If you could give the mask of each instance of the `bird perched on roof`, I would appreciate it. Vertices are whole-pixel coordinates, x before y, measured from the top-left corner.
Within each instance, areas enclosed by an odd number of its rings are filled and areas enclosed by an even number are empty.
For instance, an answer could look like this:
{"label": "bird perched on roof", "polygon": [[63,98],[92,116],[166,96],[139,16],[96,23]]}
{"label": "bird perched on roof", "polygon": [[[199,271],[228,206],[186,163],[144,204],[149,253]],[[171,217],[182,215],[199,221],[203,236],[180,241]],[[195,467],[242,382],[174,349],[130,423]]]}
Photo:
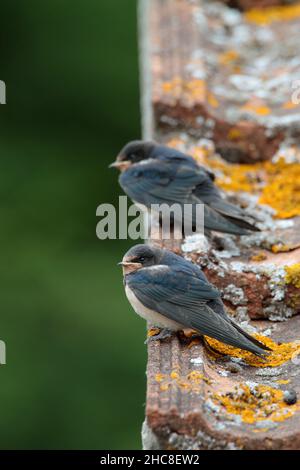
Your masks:
{"label": "bird perched on roof", "polygon": [[200,267],[169,251],[148,245],[136,245],[126,253],[121,263],[123,270],[125,290],[127,297],[133,308],[139,315],[155,326],[163,329],[154,339],[165,339],[173,332],[188,328],[196,330],[201,334],[209,336],[227,344],[249,351],[262,357],[270,349],[258,341],[233,322],[227,315],[218,290],[209,282]]}
{"label": "bird perched on roof", "polygon": [[203,166],[198,165],[192,157],[174,149],[149,141],[134,141],[129,143],[122,149],[117,158],[110,166],[117,168],[121,171],[119,182],[125,193],[136,203],[142,204],[148,208],[152,205],[166,203],[170,206],[175,203],[182,205],[187,204],[204,204],[204,226],[207,231],[214,231],[228,233],[236,235],[245,235],[252,231],[260,231],[253,224],[246,220],[245,214],[241,208],[226,201],[214,183],[214,174]]}

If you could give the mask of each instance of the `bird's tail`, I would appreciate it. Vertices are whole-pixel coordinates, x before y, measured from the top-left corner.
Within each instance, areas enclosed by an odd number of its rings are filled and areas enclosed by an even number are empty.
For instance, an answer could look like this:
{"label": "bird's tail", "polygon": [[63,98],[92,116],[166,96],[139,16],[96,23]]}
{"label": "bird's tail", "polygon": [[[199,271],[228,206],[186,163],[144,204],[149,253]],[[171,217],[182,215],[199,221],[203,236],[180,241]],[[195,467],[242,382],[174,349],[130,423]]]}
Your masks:
{"label": "bird's tail", "polygon": [[221,199],[217,199],[210,202],[209,204],[211,208],[212,208],[225,218],[236,226],[249,231],[260,232],[260,229],[254,225],[254,223],[250,220],[247,217],[243,210],[238,206],[236,206],[226,201]]}
{"label": "bird's tail", "polygon": [[232,217],[227,216],[226,219],[228,220],[238,227],[242,228],[248,231],[257,232],[261,232],[261,230],[257,227],[249,222],[245,220],[240,218]]}
{"label": "bird's tail", "polygon": [[[249,350],[260,357],[268,354],[273,350],[255,338],[244,330],[232,320],[230,319],[229,319],[231,324],[232,324],[237,331],[243,335],[243,337],[251,343],[250,345],[247,345]],[[252,348],[253,350],[249,349]]]}

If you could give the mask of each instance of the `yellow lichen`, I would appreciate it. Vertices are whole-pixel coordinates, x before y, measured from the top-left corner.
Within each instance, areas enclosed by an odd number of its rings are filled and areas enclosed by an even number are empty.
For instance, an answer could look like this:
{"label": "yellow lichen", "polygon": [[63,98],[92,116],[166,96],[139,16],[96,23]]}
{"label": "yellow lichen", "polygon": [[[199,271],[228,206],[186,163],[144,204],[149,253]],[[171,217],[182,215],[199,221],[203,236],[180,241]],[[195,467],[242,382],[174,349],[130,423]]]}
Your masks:
{"label": "yellow lichen", "polygon": [[292,109],[293,109],[299,106],[299,103],[297,103],[292,101],[288,101],[284,103],[283,102],[282,108],[287,110]]}
{"label": "yellow lichen", "polygon": [[265,252],[260,252],[256,254],[251,257],[251,261],[255,262],[259,262],[264,260],[268,257],[267,256]]}
{"label": "yellow lichen", "polygon": [[200,385],[204,382],[205,383],[210,384],[211,380],[202,373],[196,370],[193,370],[187,374],[183,375],[178,371],[173,370],[170,374],[156,374],[155,377],[156,382],[160,383],[160,391],[168,391],[169,387],[174,386],[179,388],[185,392],[189,392],[200,393],[201,389]]}
{"label": "yellow lichen", "polygon": [[229,65],[236,61],[239,57],[239,53],[235,50],[231,49],[223,53],[219,56],[219,60],[220,64],[225,65]]}
{"label": "yellow lichen", "polygon": [[271,113],[271,109],[267,106],[257,100],[252,100],[245,104],[242,108],[242,110],[259,115],[263,115],[261,116],[267,115]]}
{"label": "yellow lichen", "polygon": [[270,162],[267,168],[270,171],[269,176],[269,181],[263,190],[260,199],[260,203],[269,205],[277,211],[277,218],[291,218],[300,215],[300,164],[288,164],[280,162],[272,167]]}
{"label": "yellow lichen", "polygon": [[285,385],[289,383],[290,381],[289,379],[285,380],[284,380],[280,379],[282,380],[277,380],[276,383],[280,385]]}
{"label": "yellow lichen", "polygon": [[277,367],[292,359],[295,355],[300,354],[300,345],[298,341],[278,344],[271,339],[256,333],[255,338],[273,350],[264,359],[259,357],[251,353],[220,342],[218,340],[207,337],[205,338],[209,346],[221,354],[242,358],[250,366],[263,368],[268,367]]}
{"label": "yellow lichen", "polygon": [[204,80],[197,79],[193,79],[188,81],[183,79],[179,77],[175,77],[171,80],[162,83],[162,90],[165,95],[171,98],[176,100],[189,101],[198,101],[203,102],[207,95],[207,86]]}
{"label": "yellow lichen", "polygon": [[296,287],[299,288],[300,288],[300,263],[298,263],[293,265],[287,266],[285,268],[286,273],[285,277],[285,281],[287,284],[291,284]]}
{"label": "yellow lichen", "polygon": [[290,250],[294,248],[289,245],[287,245],[280,243],[279,244],[273,245],[271,248],[272,252],[274,253],[287,252],[292,251]]}
{"label": "yellow lichen", "polygon": [[162,384],[160,387],[160,390],[163,391],[167,391],[169,389],[169,385],[167,382],[166,384]]}
{"label": "yellow lichen", "polygon": [[154,336],[158,334],[159,334],[160,330],[159,328],[150,328],[147,332],[147,336],[150,337]]}
{"label": "yellow lichen", "polygon": [[204,157],[203,163],[218,171],[219,175],[216,182],[223,190],[237,192],[242,191],[260,194],[259,203],[268,205],[276,211],[275,218],[283,219],[300,216],[300,164],[296,163],[291,164],[286,163],[282,157],[275,163],[270,161],[253,164],[231,164],[219,159],[209,158],[207,162]]}
{"label": "yellow lichen", "polygon": [[209,92],[207,98],[207,102],[208,100],[209,105],[215,108],[219,106],[219,102],[218,101],[213,93]]}
{"label": "yellow lichen", "polygon": [[170,375],[171,379],[178,379],[179,377],[179,376],[178,372],[174,371],[172,371]]}
{"label": "yellow lichen", "polygon": [[160,373],[159,373],[155,375],[155,379],[157,382],[161,382],[165,379],[165,375]]}
{"label": "yellow lichen", "polygon": [[267,8],[263,9],[252,9],[245,13],[245,17],[248,21],[264,26],[276,21],[288,21],[296,19],[300,16],[300,4],[294,5],[288,5],[272,7]]}
{"label": "yellow lichen", "polygon": [[206,101],[211,106],[216,109],[219,105],[219,102],[216,96],[208,89],[207,84],[204,80],[199,79],[185,80],[179,77],[176,77],[171,80],[162,83],[162,90],[166,98],[169,98],[173,101],[179,101],[189,103],[200,102],[202,103]]}
{"label": "yellow lichen", "polygon": [[260,421],[269,420],[276,422],[280,422],[285,420],[290,417],[299,409],[299,405],[287,405],[283,399],[283,392],[279,390],[266,385],[260,385],[250,386],[241,382],[240,384],[236,386],[232,392],[220,393],[216,393],[212,396],[216,404],[224,408],[228,414],[239,415],[244,423],[253,424]]}
{"label": "yellow lichen", "polygon": [[[268,205],[276,211],[275,217],[281,219],[290,218],[296,216],[300,216],[300,163],[287,163],[284,158],[284,155],[275,162],[270,161],[251,164],[234,164],[227,162],[214,154],[213,149],[197,145],[188,150],[198,163],[208,166],[217,174],[216,183],[218,186],[226,191],[239,192],[250,192],[259,195],[259,203]],[[232,140],[242,138],[241,130],[235,127],[229,130],[228,137],[230,136]],[[179,139],[172,139],[170,145],[176,148],[184,147],[184,142]],[[291,146],[288,150],[292,154],[295,159],[300,158],[300,150]],[[287,249],[285,244],[283,250]],[[275,247],[273,252],[277,252]]]}
{"label": "yellow lichen", "polygon": [[198,381],[203,379],[203,373],[201,373],[198,371],[193,371],[188,374],[188,380],[194,381]]}
{"label": "yellow lichen", "polygon": [[230,129],[228,133],[228,138],[231,140],[238,140],[242,135],[240,128],[234,127]]}

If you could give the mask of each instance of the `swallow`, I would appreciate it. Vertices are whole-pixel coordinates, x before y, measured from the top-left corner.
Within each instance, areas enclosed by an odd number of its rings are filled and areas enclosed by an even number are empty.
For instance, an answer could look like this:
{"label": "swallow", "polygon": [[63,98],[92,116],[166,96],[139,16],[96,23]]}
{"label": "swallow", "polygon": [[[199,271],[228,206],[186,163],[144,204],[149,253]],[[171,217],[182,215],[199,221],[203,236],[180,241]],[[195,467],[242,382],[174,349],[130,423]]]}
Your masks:
{"label": "swallow", "polygon": [[[261,231],[247,220],[241,208],[226,201],[214,183],[215,177],[213,173],[203,166],[198,165],[192,157],[174,149],[149,141],[134,141],[127,144],[121,151],[114,162],[110,166],[120,170],[119,184],[127,195],[136,203],[142,204],[150,209],[152,204],[161,204],[166,203],[170,205],[177,203],[183,207],[184,204],[192,204],[193,208],[198,204],[204,204],[204,225],[206,232],[214,231],[239,235],[247,235],[251,231]],[[195,226],[195,211],[193,217],[193,226]]]}
{"label": "swallow", "polygon": [[197,331],[201,335],[205,335],[232,346],[249,351],[259,356],[263,357],[270,349],[243,330],[227,315],[219,291],[209,282],[200,267],[167,250],[144,244],[132,247],[124,256],[120,264],[123,269],[124,283],[126,295],[135,312],[151,324],[162,329],[160,334],[153,338],[158,339],[164,339],[177,332],[186,328],[190,328]]}

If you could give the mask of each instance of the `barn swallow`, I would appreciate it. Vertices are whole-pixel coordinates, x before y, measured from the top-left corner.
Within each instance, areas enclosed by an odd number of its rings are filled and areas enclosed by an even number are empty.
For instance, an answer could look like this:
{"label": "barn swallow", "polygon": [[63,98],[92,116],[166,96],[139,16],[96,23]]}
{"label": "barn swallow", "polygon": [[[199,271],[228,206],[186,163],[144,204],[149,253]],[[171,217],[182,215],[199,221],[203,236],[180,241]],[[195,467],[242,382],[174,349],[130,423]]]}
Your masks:
{"label": "barn swallow", "polygon": [[[253,224],[246,220],[245,214],[241,208],[226,201],[214,183],[214,174],[206,168],[197,164],[192,157],[174,149],[149,141],[134,141],[127,144],[121,151],[116,160],[109,166],[117,168],[121,171],[119,182],[125,193],[136,203],[142,204],[150,209],[152,204],[161,204],[166,203],[170,205],[177,203],[181,205],[192,204],[194,208],[196,204],[204,204],[204,226],[207,231],[223,232],[238,235],[245,235],[252,231],[260,231]],[[195,221],[193,216],[193,227]]]}
{"label": "barn swallow", "polygon": [[164,339],[172,334],[185,328],[190,328],[200,333],[235,347],[249,351],[260,356],[265,355],[270,349],[243,330],[227,316],[219,291],[209,282],[200,267],[165,249],[161,249],[150,245],[135,245],[125,255],[121,263],[123,271],[125,289],[127,297],[136,313],[153,325],[163,329],[161,333],[153,338],[158,339]]}

